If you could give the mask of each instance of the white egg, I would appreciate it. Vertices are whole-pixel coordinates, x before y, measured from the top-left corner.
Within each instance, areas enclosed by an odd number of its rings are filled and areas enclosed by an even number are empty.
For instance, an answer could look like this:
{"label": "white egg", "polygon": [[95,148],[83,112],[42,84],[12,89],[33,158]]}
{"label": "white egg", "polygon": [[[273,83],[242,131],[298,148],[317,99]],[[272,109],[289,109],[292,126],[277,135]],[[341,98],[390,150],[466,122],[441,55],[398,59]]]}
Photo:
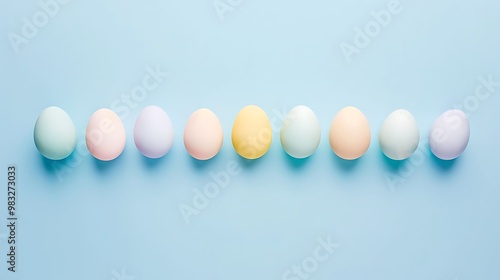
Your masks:
{"label": "white egg", "polygon": [[420,135],[418,126],[415,119],[411,113],[404,109],[400,109],[391,113],[385,120],[380,131],[379,140],[381,148],[384,154],[391,159],[396,160],[403,160],[409,158],[417,149],[419,142]]}
{"label": "white egg", "polygon": [[320,142],[321,132],[320,124],[314,112],[309,108],[305,106],[297,106],[292,109],[285,117],[283,121],[280,133],[280,137],[281,143],[285,151],[291,156],[295,158],[304,158],[308,157],[315,152]]}

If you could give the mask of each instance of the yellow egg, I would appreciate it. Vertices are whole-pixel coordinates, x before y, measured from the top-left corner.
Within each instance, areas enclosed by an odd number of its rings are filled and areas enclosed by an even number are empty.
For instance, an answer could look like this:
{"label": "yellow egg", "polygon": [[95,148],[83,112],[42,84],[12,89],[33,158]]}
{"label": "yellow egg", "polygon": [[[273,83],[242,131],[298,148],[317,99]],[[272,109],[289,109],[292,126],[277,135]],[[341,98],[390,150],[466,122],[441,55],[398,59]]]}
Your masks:
{"label": "yellow egg", "polygon": [[237,153],[244,158],[249,159],[256,159],[261,157],[269,150],[272,140],[272,132],[270,120],[267,115],[259,106],[250,105],[243,108],[238,114],[235,119],[232,130],[232,143]]}
{"label": "yellow egg", "polygon": [[337,113],[331,124],[329,138],[331,147],[336,155],[343,159],[349,160],[353,160],[358,158],[365,154],[365,153],[369,147],[371,139],[371,134],[368,121],[362,112],[358,109],[352,106],[348,106]]}

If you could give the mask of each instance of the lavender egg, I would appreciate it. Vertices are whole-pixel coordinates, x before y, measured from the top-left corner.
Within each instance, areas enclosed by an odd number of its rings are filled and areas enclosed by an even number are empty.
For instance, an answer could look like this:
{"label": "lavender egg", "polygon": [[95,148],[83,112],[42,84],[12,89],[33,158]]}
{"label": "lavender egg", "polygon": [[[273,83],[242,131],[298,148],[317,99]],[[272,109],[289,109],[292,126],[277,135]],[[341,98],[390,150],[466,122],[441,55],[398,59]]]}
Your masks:
{"label": "lavender egg", "polygon": [[173,126],[171,120],[164,110],[156,106],[148,106],[141,111],[136,121],[134,129],[134,142],[139,151],[145,156],[149,158],[159,158],[164,156],[172,148],[174,137]]}
{"label": "lavender egg", "polygon": [[452,160],[460,156],[465,150],[469,142],[470,134],[470,127],[468,119],[465,113],[455,109],[447,111],[439,116],[433,124],[429,137],[430,148],[433,154],[438,158],[444,160]]}

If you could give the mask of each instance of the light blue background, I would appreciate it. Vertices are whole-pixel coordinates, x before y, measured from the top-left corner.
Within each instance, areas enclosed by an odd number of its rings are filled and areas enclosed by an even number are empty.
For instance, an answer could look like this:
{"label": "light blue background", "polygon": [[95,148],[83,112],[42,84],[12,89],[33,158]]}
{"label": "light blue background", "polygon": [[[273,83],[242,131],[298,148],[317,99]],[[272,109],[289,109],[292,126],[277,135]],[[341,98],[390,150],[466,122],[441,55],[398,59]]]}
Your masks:
{"label": "light blue background", "polygon": [[[284,272],[313,254],[318,238],[330,238],[341,245],[308,279],[426,279],[445,280],[500,279],[500,243],[499,124],[500,88],[470,111],[472,137],[466,153],[451,165],[437,161],[423,146],[420,158],[398,166],[383,157],[376,138],[383,119],[392,111],[401,107],[410,110],[418,120],[423,140],[436,116],[473,95],[480,75],[500,80],[500,2],[490,0],[468,1],[401,1],[404,10],[348,64],[338,46],[342,42],[352,43],[356,26],[363,28],[372,18],[369,11],[384,9],[389,1],[284,1],[244,1],[221,21],[210,1],[71,1],[16,54],[7,39],[8,32],[20,33],[23,17],[31,18],[41,7],[33,0],[0,2],[0,91],[3,98],[1,115],[0,176],[2,184],[0,195],[0,279],[116,279],[123,272],[137,280],[168,279],[281,279]],[[41,109],[51,105],[61,106],[73,118],[81,142],[89,116],[98,108],[107,107],[138,84],[147,73],[145,68],[159,66],[171,75],[124,119],[128,137],[125,152],[114,162],[101,163],[88,156],[77,155],[61,163],[72,170],[59,181],[50,162],[41,158],[32,141],[32,128]],[[230,141],[231,125],[238,111],[247,104],[259,104],[273,120],[300,103],[313,108],[322,124],[322,141],[315,155],[303,162],[292,161],[282,150],[277,132],[268,155],[250,164],[236,156]],[[353,164],[336,159],[328,144],[328,128],[337,110],[352,104],[364,111],[372,127],[372,145],[365,156]],[[173,149],[165,158],[155,161],[147,160],[138,153],[132,139],[133,123],[141,108],[149,105],[162,106],[173,120],[176,135]],[[200,164],[189,157],[182,143],[183,126],[191,113],[201,107],[209,107],[220,117],[225,133],[223,149],[215,159]],[[212,181],[208,173],[222,171],[233,159],[243,168],[240,174],[231,178],[230,185],[187,225],[179,212],[179,204],[191,204],[195,189]],[[11,163],[18,167],[18,273],[6,272],[6,169]],[[386,175],[405,174],[404,181],[392,187],[387,183]]]}

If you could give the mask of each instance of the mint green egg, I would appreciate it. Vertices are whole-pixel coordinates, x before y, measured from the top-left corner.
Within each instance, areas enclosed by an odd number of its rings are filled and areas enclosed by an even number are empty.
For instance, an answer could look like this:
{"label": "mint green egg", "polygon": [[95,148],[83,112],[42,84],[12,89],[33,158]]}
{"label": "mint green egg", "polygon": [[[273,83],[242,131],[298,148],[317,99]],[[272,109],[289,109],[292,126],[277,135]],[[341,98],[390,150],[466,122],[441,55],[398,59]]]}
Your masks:
{"label": "mint green egg", "polygon": [[45,157],[52,160],[60,160],[69,156],[75,148],[76,144],[76,129],[69,115],[63,110],[61,108],[52,106],[45,109],[41,112],[36,122],[34,129],[34,139],[35,145],[39,152]]}

